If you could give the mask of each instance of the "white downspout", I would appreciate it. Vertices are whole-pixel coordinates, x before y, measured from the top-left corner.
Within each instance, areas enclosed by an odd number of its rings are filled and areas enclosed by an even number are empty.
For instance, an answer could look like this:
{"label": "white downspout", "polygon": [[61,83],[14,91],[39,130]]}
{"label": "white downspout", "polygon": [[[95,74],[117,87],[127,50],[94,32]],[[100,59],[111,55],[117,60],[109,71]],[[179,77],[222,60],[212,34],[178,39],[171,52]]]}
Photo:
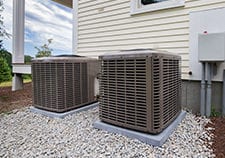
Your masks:
{"label": "white downspout", "polygon": [[[24,29],[25,17],[24,19],[25,11],[25,0],[13,0],[13,27],[12,52],[12,64],[24,64]],[[21,74],[17,74],[15,73],[13,77],[12,88],[13,91],[21,89],[23,89],[23,82]]]}

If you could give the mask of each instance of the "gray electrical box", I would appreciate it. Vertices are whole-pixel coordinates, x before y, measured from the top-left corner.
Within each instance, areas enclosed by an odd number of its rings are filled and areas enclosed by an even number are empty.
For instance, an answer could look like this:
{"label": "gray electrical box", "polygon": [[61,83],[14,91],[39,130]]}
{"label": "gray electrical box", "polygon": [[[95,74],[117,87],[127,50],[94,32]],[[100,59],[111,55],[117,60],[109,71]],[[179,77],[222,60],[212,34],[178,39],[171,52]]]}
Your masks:
{"label": "gray electrical box", "polygon": [[199,34],[198,41],[198,51],[199,61],[221,61],[221,62],[225,60],[225,33],[211,33],[209,34]]}

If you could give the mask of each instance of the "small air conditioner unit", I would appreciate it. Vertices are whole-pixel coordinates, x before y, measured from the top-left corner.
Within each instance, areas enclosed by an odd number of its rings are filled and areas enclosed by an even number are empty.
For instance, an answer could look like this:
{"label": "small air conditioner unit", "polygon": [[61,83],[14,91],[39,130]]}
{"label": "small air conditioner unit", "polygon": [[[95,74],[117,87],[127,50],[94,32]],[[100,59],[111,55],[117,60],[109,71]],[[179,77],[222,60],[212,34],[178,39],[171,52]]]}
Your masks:
{"label": "small air conditioner unit", "polygon": [[72,56],[59,56],[57,57],[53,57],[37,58],[32,61],[32,69],[33,91],[33,106],[38,108],[53,112],[65,112],[88,104],[96,101],[94,86],[95,79],[99,71],[99,67],[98,60],[84,57]]}
{"label": "small air conditioner unit", "polygon": [[122,51],[115,55],[105,55],[98,57],[101,61],[100,92],[99,117],[101,121],[123,127],[143,132],[155,134],[159,133],[171,123],[179,114],[181,110],[181,81],[180,64],[181,58],[178,56],[160,52],[151,49],[149,50],[142,50]]}

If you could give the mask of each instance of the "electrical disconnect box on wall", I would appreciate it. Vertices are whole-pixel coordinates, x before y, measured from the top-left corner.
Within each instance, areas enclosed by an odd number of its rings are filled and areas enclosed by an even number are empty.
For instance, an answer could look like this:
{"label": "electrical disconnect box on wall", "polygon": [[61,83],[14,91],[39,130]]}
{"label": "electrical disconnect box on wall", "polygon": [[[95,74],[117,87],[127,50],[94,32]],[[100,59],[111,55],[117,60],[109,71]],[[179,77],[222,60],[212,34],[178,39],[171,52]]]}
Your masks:
{"label": "electrical disconnect box on wall", "polygon": [[221,62],[225,60],[225,33],[205,33],[203,34],[199,34],[198,41],[198,51],[199,61],[215,61],[213,62],[219,61],[217,62],[221,61]]}

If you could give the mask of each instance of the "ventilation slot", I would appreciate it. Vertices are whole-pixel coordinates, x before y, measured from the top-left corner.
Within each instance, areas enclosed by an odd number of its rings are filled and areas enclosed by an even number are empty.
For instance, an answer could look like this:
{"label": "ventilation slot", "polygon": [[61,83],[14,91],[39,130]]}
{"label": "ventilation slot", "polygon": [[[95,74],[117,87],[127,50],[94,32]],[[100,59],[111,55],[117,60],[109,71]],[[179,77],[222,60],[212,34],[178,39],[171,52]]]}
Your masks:
{"label": "ventilation slot", "polygon": [[161,98],[161,91],[162,87],[161,89],[160,76],[160,59],[158,58],[153,58],[153,62],[152,66],[153,76],[152,75],[153,79],[153,109],[154,113],[153,114],[153,127],[155,130],[159,129],[161,125],[160,123],[161,107],[160,105],[163,103],[161,103],[163,98]]}

